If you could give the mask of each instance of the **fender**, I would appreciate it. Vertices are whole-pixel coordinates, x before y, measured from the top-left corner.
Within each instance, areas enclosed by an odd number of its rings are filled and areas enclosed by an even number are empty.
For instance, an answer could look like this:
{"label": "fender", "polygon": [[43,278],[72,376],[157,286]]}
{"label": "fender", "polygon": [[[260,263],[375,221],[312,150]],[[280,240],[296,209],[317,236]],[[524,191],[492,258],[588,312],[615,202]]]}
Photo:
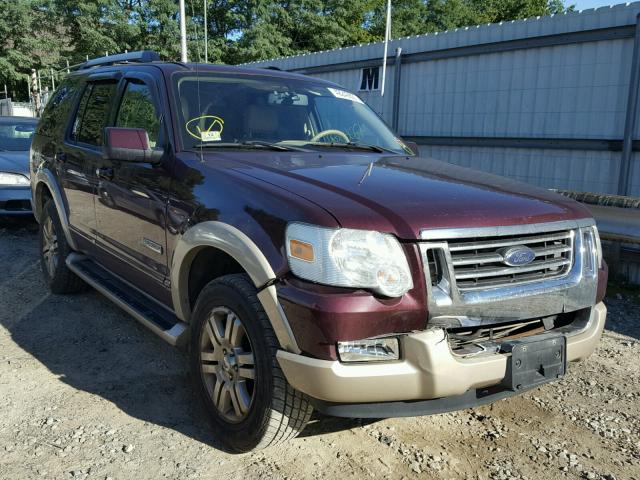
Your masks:
{"label": "fender", "polygon": [[258,297],[268,317],[282,349],[294,353],[301,353],[288,321],[282,308],[279,303],[275,286],[270,284],[277,277],[266,258],[255,243],[246,235],[236,228],[226,223],[215,221],[206,221],[193,226],[184,233],[178,242],[173,255],[171,273],[171,291],[174,308],[177,318],[189,323],[191,315],[191,310],[188,293],[188,286],[189,268],[195,256],[202,248],[209,247],[217,248],[232,257],[247,273],[254,284],[259,290]]}
{"label": "fender", "polygon": [[35,217],[40,223],[42,212],[41,203],[37,197],[38,186],[43,183],[48,189],[52,196],[61,224],[67,243],[73,250],[77,250],[76,245],[71,235],[67,212],[59,186],[52,172],[46,168],[39,168],[32,179],[32,198],[31,202]]}

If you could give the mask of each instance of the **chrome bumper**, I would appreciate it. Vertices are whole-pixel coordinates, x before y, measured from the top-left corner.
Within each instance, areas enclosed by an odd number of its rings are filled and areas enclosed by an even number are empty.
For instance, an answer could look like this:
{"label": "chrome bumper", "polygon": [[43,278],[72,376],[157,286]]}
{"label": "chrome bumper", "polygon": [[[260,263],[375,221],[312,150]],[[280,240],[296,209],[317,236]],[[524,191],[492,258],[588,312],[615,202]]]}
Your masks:
{"label": "chrome bumper", "polygon": [[[298,390],[314,398],[328,402],[344,403],[385,402],[429,399],[461,395],[469,390],[497,385],[505,378],[508,354],[499,353],[468,358],[459,357],[452,353],[443,328],[435,328],[401,337],[403,358],[400,362],[377,364],[344,364],[337,361],[320,360],[283,351],[278,352],[277,359],[289,383]],[[586,327],[574,333],[567,333],[567,361],[578,361],[587,357],[594,351],[604,327],[606,316],[606,307],[602,302],[592,307]]]}

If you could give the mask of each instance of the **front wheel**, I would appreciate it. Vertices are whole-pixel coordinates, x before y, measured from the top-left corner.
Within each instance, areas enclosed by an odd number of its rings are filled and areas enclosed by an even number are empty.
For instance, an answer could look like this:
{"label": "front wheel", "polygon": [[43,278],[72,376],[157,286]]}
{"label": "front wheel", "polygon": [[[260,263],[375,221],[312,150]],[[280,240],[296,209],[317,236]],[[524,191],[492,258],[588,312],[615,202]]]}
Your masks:
{"label": "front wheel", "polygon": [[211,282],[200,293],[194,310],[191,340],[191,367],[197,390],[204,404],[219,440],[232,451],[243,452],[267,447],[294,437],[304,428],[313,411],[307,396],[291,387],[286,380],[277,362],[276,355],[279,345],[269,321],[257,297],[256,289],[245,274],[226,275]]}

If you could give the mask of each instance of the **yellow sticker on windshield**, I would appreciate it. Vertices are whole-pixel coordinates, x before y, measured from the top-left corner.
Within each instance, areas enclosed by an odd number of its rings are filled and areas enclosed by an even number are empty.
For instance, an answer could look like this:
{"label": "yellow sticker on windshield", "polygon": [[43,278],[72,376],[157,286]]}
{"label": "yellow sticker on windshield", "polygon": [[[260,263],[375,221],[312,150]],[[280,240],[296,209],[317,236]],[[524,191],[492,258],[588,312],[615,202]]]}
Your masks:
{"label": "yellow sticker on windshield", "polygon": [[224,120],[218,116],[208,115],[202,115],[204,116],[197,117],[190,120],[186,123],[185,127],[189,135],[203,142],[221,141],[221,134],[224,128]]}

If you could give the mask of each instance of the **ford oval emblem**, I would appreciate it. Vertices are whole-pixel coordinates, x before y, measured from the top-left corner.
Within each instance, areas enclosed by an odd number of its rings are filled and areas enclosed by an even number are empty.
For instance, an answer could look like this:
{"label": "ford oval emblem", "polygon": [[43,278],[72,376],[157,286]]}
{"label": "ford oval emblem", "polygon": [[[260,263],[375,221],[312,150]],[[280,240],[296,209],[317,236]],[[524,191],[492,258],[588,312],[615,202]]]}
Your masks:
{"label": "ford oval emblem", "polygon": [[508,248],[504,249],[500,252],[503,258],[503,263],[509,266],[524,266],[529,264],[534,261],[536,255],[534,251],[530,248],[526,246],[515,246]]}

